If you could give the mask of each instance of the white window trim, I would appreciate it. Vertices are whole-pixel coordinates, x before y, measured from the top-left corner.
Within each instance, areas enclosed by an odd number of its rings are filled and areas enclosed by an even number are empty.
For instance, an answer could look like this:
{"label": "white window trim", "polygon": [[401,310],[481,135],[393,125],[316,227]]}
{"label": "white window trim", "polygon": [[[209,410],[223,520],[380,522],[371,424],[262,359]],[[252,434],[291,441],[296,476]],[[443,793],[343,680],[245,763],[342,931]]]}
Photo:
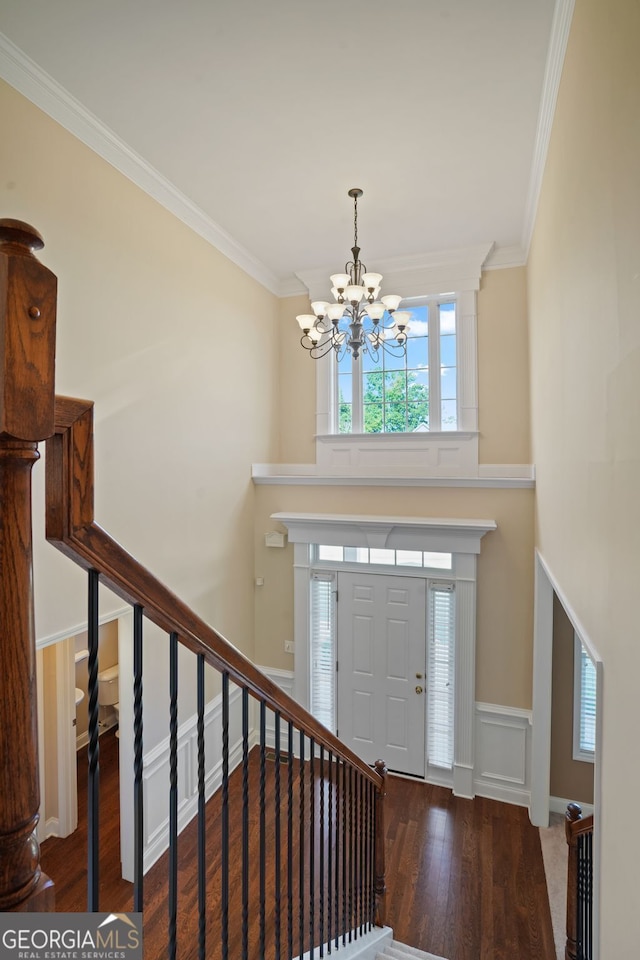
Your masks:
{"label": "white window trim", "polygon": [[476,293],[471,290],[457,293],[456,338],[458,381],[458,429],[454,431],[428,431],[411,433],[341,434],[337,433],[336,364],[332,357],[317,362],[316,371],[317,409],[316,420],[316,462],[320,470],[329,473],[363,474],[400,469],[405,475],[415,469],[422,476],[477,476],[478,470],[477,314]]}
{"label": "white window trim", "polygon": [[574,641],[573,716],[573,760],[595,763],[595,751],[587,751],[582,748],[580,742],[580,730],[582,695],[582,680],[581,659],[583,651],[591,659],[588,649],[582,642],[577,632],[574,632]]}
{"label": "white window trim", "polygon": [[[405,476],[442,477],[477,477],[478,471],[477,299],[483,265],[494,244],[488,243],[477,247],[445,252],[431,256],[378,263],[377,267],[384,275],[385,290],[397,289],[408,299],[454,295],[457,303],[458,430],[433,433],[357,435],[337,434],[337,408],[335,404],[335,361],[328,357],[316,364],[317,403],[316,408],[316,462],[319,471],[331,475],[391,475],[395,472]],[[311,299],[321,299],[326,295],[327,271],[316,270],[297,274],[309,291]]]}
{"label": "white window trim", "polygon": [[[276,513],[270,518],[287,526],[289,541],[294,544],[294,637],[295,643],[294,696],[307,709],[310,702],[310,670],[309,655],[310,603],[309,578],[314,565],[313,544],[332,544],[346,546],[367,546],[442,551],[454,553],[454,575],[446,578],[456,584],[455,715],[455,750],[452,782],[440,781],[452,786],[455,795],[470,798],[474,797],[475,737],[475,648],[477,556],[483,535],[498,528],[494,520],[474,520],[382,517],[358,517],[335,515]],[[429,782],[438,782],[429,772]]]}

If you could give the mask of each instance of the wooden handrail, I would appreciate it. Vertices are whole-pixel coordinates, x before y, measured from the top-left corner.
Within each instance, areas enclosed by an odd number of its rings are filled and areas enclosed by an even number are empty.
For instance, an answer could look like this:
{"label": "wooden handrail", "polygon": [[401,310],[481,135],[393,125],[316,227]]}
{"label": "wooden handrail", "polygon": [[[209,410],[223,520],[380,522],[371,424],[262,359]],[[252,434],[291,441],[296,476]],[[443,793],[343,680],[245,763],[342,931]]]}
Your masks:
{"label": "wooden handrail", "polygon": [[375,785],[378,792],[384,792],[384,778],[377,770],[373,770],[293,699],[285,693],[234,646],[197,615],[100,527],[94,520],[93,431],[93,404],[88,401],[56,396],[55,411],[55,434],[46,442],[46,535],[48,540],[82,567],[98,571],[103,582],[128,603],[142,605],[146,616],[167,633],[176,632],[181,642],[196,654],[203,654],[207,662],[221,672],[227,671],[232,681],[261,699],[285,720],[291,722],[337,758],[343,759]]}
{"label": "wooden handrail", "polygon": [[580,805],[572,802],[568,804],[565,816],[565,831],[568,848],[567,887],[566,936],[565,960],[577,960],[577,913],[578,837],[593,832],[593,814],[583,818]]}

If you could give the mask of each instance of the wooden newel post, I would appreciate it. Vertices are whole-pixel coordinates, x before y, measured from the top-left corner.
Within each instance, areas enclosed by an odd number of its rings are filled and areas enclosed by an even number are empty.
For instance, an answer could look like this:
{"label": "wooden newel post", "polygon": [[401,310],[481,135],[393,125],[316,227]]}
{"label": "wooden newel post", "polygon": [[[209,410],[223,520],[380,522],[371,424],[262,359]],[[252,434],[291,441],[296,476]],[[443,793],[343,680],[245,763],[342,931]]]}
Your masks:
{"label": "wooden newel post", "polygon": [[32,583],[31,468],[39,456],[36,443],[54,434],[54,384],[56,277],[36,260],[33,251],[45,245],[35,228],[19,221],[2,219],[0,225],[0,699],[0,911],[23,910],[44,911],[54,909],[53,883],[39,869],[39,847],[35,836],[39,805],[34,613]]}
{"label": "wooden newel post", "polygon": [[577,879],[578,875],[577,844],[577,832],[572,829],[572,825],[582,819],[582,808],[576,803],[569,803],[565,816],[565,829],[568,848],[567,889],[566,934],[565,960],[577,960]]}
{"label": "wooden newel post", "polygon": [[375,902],[375,924],[382,927],[385,922],[385,896],[386,892],[385,871],[385,843],[384,800],[386,796],[386,785],[387,769],[384,761],[378,759],[375,763],[375,770],[382,778],[382,783],[375,796],[375,880],[374,884]]}

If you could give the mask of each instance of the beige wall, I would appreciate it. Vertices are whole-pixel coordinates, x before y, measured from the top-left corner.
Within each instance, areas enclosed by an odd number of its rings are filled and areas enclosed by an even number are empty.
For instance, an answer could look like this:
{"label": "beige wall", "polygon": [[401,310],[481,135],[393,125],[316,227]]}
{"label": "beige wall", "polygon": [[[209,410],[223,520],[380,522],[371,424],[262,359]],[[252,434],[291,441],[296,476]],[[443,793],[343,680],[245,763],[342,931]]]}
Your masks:
{"label": "beige wall", "polygon": [[280,300],[280,323],[281,357],[279,421],[280,433],[280,463],[315,463],[316,457],[315,444],[316,422],[316,363],[300,345],[300,330],[295,319],[296,315],[311,311],[308,297],[302,296]]}
{"label": "beige wall", "polygon": [[[484,272],[478,294],[478,341],[479,461],[486,464],[530,463],[528,343],[526,293],[526,273],[523,267]],[[280,384],[280,417],[281,463],[315,463],[316,366],[322,361],[313,361],[300,346],[295,315],[309,311],[309,302],[304,296],[282,300],[280,308],[282,351],[282,370]]]}
{"label": "beige wall", "polygon": [[554,596],[553,609],[552,711],[550,789],[552,796],[589,804],[593,804],[594,770],[593,763],[573,760],[574,671],[574,630],[558,598]]}
{"label": "beige wall", "polygon": [[478,605],[476,698],[481,701],[528,709],[531,705],[531,660],[533,568],[533,490],[483,490],[422,488],[348,487],[316,487],[259,486],[256,495],[256,577],[264,577],[264,586],[256,588],[256,656],[258,663],[293,670],[293,656],[284,653],[284,641],[293,639],[293,546],[284,550],[264,547],[264,532],[281,528],[269,518],[272,513],[280,511],[495,519],[499,529],[483,537],[478,566]]}
{"label": "beige wall", "polygon": [[[0,171],[0,208],[2,215],[30,221],[42,232],[47,245],[39,257],[59,276],[57,391],[96,401],[96,515],[101,525],[244,651],[253,655],[253,489],[250,463],[278,459],[277,412],[278,300],[129,181],[3,82],[0,86]],[[39,637],[53,635],[86,620],[85,576],[42,539],[42,463],[34,467],[36,624]],[[120,608],[121,602],[105,593],[102,610]]]}
{"label": "beige wall", "polygon": [[640,789],[640,774],[634,751],[640,666],[637,599],[640,572],[640,436],[637,393],[640,382],[640,122],[640,59],[636,48],[640,31],[640,6],[627,0],[577,0],[542,188],[528,270],[532,405],[532,443],[537,472],[537,542],[542,556],[590,642],[603,660],[601,851],[601,957],[635,957],[640,933],[635,866],[640,842],[628,825],[629,805]]}
{"label": "beige wall", "polygon": [[530,432],[526,272],[524,267],[483,272],[478,298],[478,372],[479,436],[479,462],[486,464],[531,463]]}

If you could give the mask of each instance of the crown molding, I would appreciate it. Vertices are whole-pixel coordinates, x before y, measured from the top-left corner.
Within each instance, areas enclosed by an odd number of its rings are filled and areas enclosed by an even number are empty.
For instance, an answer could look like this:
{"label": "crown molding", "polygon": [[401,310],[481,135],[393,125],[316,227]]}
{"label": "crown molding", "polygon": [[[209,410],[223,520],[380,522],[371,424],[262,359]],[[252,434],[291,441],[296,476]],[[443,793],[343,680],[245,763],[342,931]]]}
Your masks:
{"label": "crown molding", "polygon": [[292,275],[291,277],[281,280],[278,289],[278,296],[281,298],[289,298],[308,294],[308,290],[304,283],[299,280],[296,276]]}
{"label": "crown molding", "polygon": [[514,267],[521,267],[526,265],[526,256],[525,252],[519,243],[514,245],[494,248],[483,265],[483,272],[491,270],[504,269]]}
{"label": "crown molding", "polygon": [[280,295],[280,282],[274,274],[158,171],[148,163],[4,35],[0,32],[0,77],[136,185],[273,294]]}
{"label": "crown molding", "polygon": [[542,90],[528,195],[526,203],[521,244],[526,262],[532,237],[551,134],[561,77],[575,3],[575,0],[556,0]]}
{"label": "crown molding", "polygon": [[[384,275],[385,288],[389,293],[396,287],[403,295],[404,299],[428,295],[479,289],[482,267],[495,245],[492,241],[477,246],[399,258],[392,258],[375,262],[375,268]],[[299,271],[295,274],[308,290],[311,300],[326,298],[329,293],[329,277],[332,271],[338,268],[333,267]]]}

